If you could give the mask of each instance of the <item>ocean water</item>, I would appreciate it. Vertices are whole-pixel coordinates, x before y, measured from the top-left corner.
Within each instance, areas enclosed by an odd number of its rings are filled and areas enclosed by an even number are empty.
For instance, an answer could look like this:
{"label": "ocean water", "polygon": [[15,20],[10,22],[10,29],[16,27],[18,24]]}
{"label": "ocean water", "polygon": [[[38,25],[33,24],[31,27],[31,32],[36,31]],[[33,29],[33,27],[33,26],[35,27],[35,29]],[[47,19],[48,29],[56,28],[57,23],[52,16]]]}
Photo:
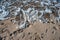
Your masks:
{"label": "ocean water", "polygon": [[2,0],[0,0],[1,3]]}
{"label": "ocean water", "polygon": [[57,0],[58,3],[60,3],[60,0]]}

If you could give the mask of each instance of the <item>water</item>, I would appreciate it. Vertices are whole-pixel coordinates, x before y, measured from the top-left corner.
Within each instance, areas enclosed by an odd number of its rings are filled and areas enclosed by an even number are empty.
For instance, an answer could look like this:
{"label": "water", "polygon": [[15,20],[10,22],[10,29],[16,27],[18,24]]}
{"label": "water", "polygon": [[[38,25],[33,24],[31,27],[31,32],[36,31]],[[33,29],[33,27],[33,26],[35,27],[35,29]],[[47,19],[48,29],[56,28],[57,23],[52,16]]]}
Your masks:
{"label": "water", "polygon": [[60,3],[60,0],[57,0],[58,3]]}
{"label": "water", "polygon": [[3,18],[9,14],[9,11],[6,10],[5,12],[5,7],[1,5],[0,6],[0,20],[4,20],[6,18]]}

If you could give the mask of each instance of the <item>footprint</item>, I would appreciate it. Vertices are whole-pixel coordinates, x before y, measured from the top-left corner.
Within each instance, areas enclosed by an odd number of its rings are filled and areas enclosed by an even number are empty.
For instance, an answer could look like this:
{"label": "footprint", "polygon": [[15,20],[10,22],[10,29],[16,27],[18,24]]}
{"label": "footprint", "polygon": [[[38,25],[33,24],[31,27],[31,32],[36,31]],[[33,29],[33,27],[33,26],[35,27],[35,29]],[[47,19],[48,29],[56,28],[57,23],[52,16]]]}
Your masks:
{"label": "footprint", "polygon": [[12,36],[12,33],[9,35]]}
{"label": "footprint", "polygon": [[34,40],[41,40],[40,36],[38,35],[40,34],[33,34],[35,35],[31,38]]}
{"label": "footprint", "polygon": [[18,29],[17,32],[19,33],[23,32],[23,29]]}
{"label": "footprint", "polygon": [[41,39],[38,34],[37,36],[36,34],[35,39],[36,40],[41,40]]}
{"label": "footprint", "polygon": [[29,35],[32,33],[28,32],[28,36]]}
{"label": "footprint", "polygon": [[47,33],[48,29],[46,29],[45,33]]}
{"label": "footprint", "polygon": [[42,33],[41,36],[42,40],[44,37],[44,33]]}
{"label": "footprint", "polygon": [[52,22],[50,23],[54,24],[56,23]]}
{"label": "footprint", "polygon": [[57,29],[54,25],[53,28],[54,30],[58,30]]}
{"label": "footprint", "polygon": [[25,36],[25,33],[22,34],[22,40]]}
{"label": "footprint", "polygon": [[12,33],[16,36],[17,35],[17,31],[15,31]]}
{"label": "footprint", "polygon": [[1,23],[1,25],[4,25],[4,23]]}
{"label": "footprint", "polygon": [[56,34],[56,31],[54,30],[52,30],[52,34]]}

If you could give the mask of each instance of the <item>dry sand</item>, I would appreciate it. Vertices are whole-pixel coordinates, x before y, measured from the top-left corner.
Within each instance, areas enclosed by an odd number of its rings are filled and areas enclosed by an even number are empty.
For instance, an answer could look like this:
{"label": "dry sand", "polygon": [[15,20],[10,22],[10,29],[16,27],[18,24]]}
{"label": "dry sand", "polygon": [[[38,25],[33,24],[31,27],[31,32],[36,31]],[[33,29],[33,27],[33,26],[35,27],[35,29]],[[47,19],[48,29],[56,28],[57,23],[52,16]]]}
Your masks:
{"label": "dry sand", "polygon": [[[27,28],[22,30],[23,29],[18,29],[16,28],[17,24],[12,24],[12,22],[8,20],[0,22],[2,23],[0,26],[0,35],[2,38],[2,40],[5,40],[3,39],[8,40],[60,40],[60,24],[46,23],[35,22],[35,23],[31,25]],[[3,23],[4,23],[4,24],[3,25]],[[1,40],[1,37],[0,39]]]}

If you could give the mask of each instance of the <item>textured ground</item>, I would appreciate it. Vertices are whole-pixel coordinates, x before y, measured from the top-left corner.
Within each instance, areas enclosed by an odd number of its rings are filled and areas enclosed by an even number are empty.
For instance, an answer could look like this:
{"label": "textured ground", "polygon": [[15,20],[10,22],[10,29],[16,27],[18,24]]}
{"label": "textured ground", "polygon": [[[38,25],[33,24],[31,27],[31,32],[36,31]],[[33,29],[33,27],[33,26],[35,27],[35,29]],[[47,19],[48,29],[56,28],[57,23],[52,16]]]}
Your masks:
{"label": "textured ground", "polygon": [[[2,39],[0,38],[0,40],[5,40],[3,39],[7,40],[60,40],[60,24],[49,23],[45,23],[35,22],[32,26],[31,24],[28,28],[21,30],[23,29],[17,29],[16,25],[17,26],[16,24],[12,24],[11,21],[7,20],[5,22],[3,21],[0,22],[1,23],[0,26],[0,35],[2,38]],[[7,23],[7,21],[8,21],[8,22]]]}

